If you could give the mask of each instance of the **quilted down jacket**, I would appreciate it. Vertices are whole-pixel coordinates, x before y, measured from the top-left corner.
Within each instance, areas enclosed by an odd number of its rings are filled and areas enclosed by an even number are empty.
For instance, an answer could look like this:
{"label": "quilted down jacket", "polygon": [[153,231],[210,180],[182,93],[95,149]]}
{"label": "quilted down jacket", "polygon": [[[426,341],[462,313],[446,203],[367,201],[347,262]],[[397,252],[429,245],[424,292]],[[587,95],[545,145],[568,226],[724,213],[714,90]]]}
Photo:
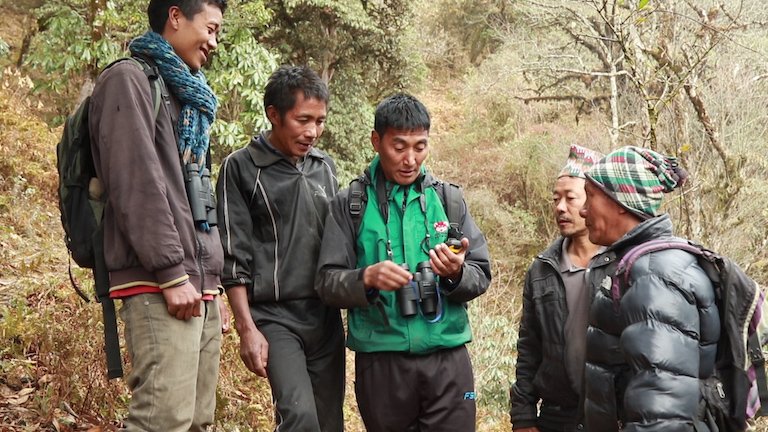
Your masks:
{"label": "quilted down jacket", "polygon": [[672,223],[667,215],[661,215],[640,224],[611,246],[594,260],[588,279],[590,286],[597,291],[590,313],[590,324],[587,336],[586,391],[585,410],[587,429],[591,431],[693,431],[695,423],[699,426],[700,379],[708,378],[713,372],[720,324],[713,286],[693,255],[679,250],[666,250],[647,254],[638,259],[631,270],[629,285],[622,288],[620,300],[614,301],[611,294],[611,279],[619,260],[630,248],[652,239],[672,236]]}

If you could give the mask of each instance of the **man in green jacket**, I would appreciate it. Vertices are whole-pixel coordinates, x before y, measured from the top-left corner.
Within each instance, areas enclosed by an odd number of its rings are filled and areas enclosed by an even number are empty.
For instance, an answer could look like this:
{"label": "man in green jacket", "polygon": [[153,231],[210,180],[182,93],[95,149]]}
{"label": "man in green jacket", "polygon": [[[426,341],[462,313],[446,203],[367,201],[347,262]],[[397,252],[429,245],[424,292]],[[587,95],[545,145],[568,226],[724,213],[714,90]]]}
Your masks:
{"label": "man in green jacket", "polygon": [[[315,286],[322,300],[328,305],[348,308],[348,346],[356,352],[355,390],[361,416],[368,432],[387,431],[475,431],[475,395],[472,368],[465,344],[471,340],[466,303],[485,292],[491,280],[489,255],[486,242],[462,199],[458,227],[451,228],[441,197],[445,189],[454,187],[432,177],[423,165],[429,150],[430,117],[425,106],[411,95],[397,94],[382,101],[377,108],[371,141],[377,154],[360,180],[364,185],[363,200],[351,189],[342,190],[332,201],[324,232]],[[454,251],[448,248],[449,232],[461,245]],[[357,212],[360,218],[358,227],[352,215]]]}

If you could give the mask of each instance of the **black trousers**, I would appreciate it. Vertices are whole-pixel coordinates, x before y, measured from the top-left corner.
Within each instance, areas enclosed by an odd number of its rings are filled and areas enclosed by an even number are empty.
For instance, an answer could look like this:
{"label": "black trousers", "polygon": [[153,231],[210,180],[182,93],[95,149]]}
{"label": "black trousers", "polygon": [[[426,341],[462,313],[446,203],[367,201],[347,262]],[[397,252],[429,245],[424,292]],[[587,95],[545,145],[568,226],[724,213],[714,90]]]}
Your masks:
{"label": "black trousers", "polygon": [[538,426],[539,432],[581,432],[584,430],[583,425],[578,425],[570,427],[554,428],[549,428],[542,426]]}
{"label": "black trousers", "polygon": [[288,326],[274,322],[261,323],[257,326],[269,343],[268,375],[276,410],[276,423],[279,431],[314,432],[344,432],[343,411],[345,376],[345,353],[343,328],[340,317],[329,316],[327,320],[313,329],[300,326]]}
{"label": "black trousers", "polygon": [[356,353],[355,365],[356,373],[355,389],[359,411],[368,432],[475,432],[476,409],[473,373],[468,351],[465,346],[423,355],[412,355],[391,352],[371,353]]}

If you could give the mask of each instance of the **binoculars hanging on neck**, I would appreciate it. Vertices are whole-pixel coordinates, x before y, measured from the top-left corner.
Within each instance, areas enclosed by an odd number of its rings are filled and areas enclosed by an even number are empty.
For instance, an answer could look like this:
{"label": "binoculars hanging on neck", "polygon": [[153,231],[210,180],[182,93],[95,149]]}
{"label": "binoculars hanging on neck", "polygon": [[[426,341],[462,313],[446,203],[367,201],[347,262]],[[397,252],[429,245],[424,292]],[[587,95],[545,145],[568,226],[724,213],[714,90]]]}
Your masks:
{"label": "binoculars hanging on neck", "polygon": [[[414,271],[412,281],[402,287],[397,292],[397,300],[400,312],[403,317],[408,317],[416,315],[420,309],[423,314],[435,314],[437,310],[437,285],[434,273],[431,268],[429,261],[423,261],[417,265],[416,273]],[[407,262],[400,265],[403,269],[410,271]]]}
{"label": "binoculars hanging on neck", "polygon": [[197,163],[187,163],[184,170],[186,191],[194,222],[196,226],[207,222],[208,226],[217,226],[217,221],[216,211],[215,194],[210,179],[210,170],[205,166],[201,172]]}

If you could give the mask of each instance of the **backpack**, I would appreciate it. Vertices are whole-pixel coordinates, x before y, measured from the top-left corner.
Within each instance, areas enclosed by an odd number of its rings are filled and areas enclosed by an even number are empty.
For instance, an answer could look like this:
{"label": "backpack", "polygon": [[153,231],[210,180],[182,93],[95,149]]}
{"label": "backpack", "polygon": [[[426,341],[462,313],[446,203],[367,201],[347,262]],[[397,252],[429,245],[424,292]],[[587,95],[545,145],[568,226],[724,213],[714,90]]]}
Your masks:
{"label": "backpack", "polygon": [[[437,191],[449,222],[448,238],[460,240],[464,234],[460,230],[463,205],[463,195],[460,186],[447,182],[434,181],[432,185]],[[366,187],[370,182],[367,168],[366,173],[361,175],[350,182],[349,189],[349,210],[352,220],[354,232],[358,233],[367,202],[367,191]]]}
{"label": "backpack", "polygon": [[[88,96],[66,120],[62,136],[56,148],[59,180],[58,192],[61,221],[65,234],[65,242],[70,256],[80,267],[92,269],[94,275],[96,300],[102,304],[104,319],[108,377],[113,378],[122,376],[122,370],[114,305],[109,296],[108,272],[104,261],[103,246],[103,234],[101,224],[106,200],[103,194],[103,188],[96,174],[91,148],[89,129],[89,111],[91,96]],[[127,57],[116,61],[106,66],[104,71],[123,60],[132,61],[141,67],[151,84],[155,119],[159,112],[161,101],[168,103],[169,99],[167,90],[157,69],[146,59],[139,57]],[[89,302],[89,298],[79,288],[73,277],[70,260],[69,273],[70,281],[78,294],[84,301]]]}
{"label": "backpack", "polygon": [[[749,417],[766,415],[768,408],[768,390],[764,365],[765,361],[757,328],[763,318],[762,311],[765,306],[763,291],[739,266],[729,259],[691,241],[676,239],[658,239],[647,242],[630,249],[619,262],[611,288],[614,304],[618,304],[622,292],[621,287],[628,287],[632,267],[638,258],[648,253],[670,249],[679,249],[695,255],[699,264],[713,283],[721,324],[721,333],[717,348],[714,376],[700,382],[704,404],[704,421],[711,431],[727,432],[746,431]],[[755,411],[757,401],[754,392],[755,386],[759,395],[760,409]]]}

